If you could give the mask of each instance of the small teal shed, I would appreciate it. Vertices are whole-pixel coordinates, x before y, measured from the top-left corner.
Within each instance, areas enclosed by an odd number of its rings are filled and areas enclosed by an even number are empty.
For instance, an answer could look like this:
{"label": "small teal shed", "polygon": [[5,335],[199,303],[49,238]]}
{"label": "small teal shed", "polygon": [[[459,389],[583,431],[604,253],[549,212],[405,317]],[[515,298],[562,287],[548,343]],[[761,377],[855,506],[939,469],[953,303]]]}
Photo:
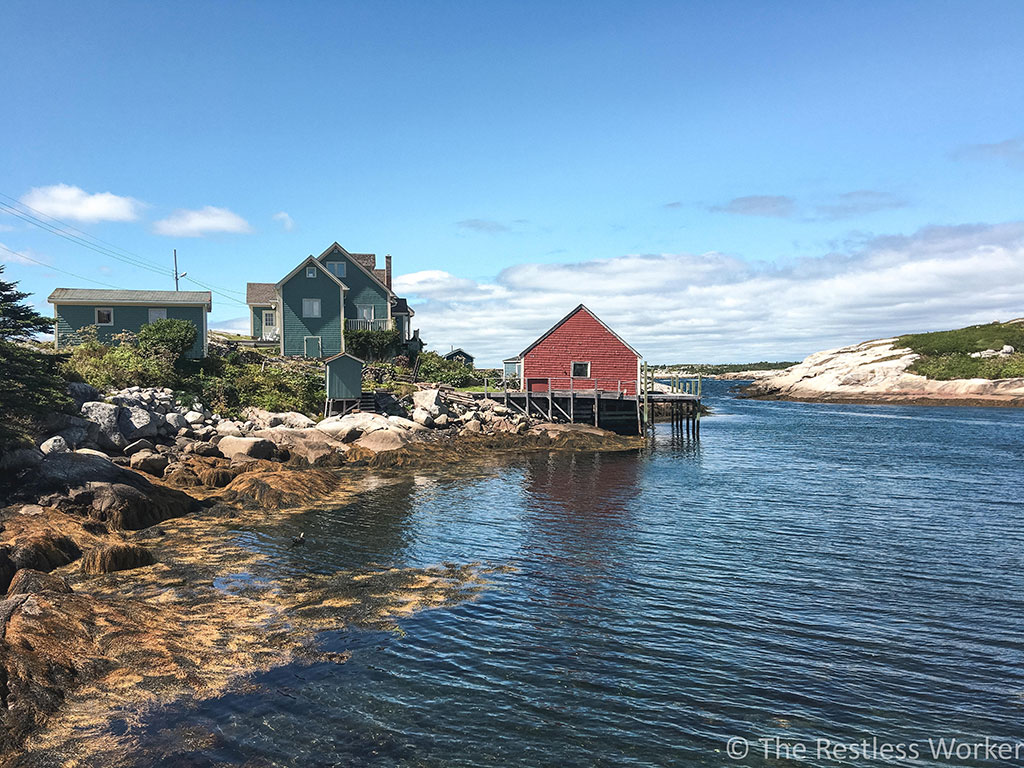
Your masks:
{"label": "small teal shed", "polygon": [[328,400],[357,400],[361,397],[362,389],[362,378],[364,362],[348,353],[342,353],[325,360],[326,374],[326,388]]}

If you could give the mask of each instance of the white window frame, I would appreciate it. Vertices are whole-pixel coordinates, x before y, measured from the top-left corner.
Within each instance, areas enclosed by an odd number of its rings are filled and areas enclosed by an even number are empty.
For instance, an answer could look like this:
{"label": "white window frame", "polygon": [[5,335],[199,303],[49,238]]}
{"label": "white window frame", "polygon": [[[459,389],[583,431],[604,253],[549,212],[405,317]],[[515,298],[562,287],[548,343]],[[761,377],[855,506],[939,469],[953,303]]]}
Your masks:
{"label": "white window frame", "polygon": [[[332,273],[335,277],[342,278],[346,277],[346,269],[347,265],[345,261],[327,261],[326,264],[328,271]],[[336,267],[338,269],[332,269],[332,266]]]}
{"label": "white window frame", "polygon": [[[375,304],[356,304],[357,315],[359,320],[365,320],[372,321],[376,319],[375,314]],[[369,317],[364,317],[363,310],[369,307]]]}
{"label": "white window frame", "polygon": [[[167,319],[167,308],[150,307],[148,310],[148,323],[152,323],[160,319]],[[154,312],[162,313],[162,316],[154,317]]]}
{"label": "white window frame", "polygon": [[[275,310],[262,310],[262,325],[264,329],[268,328],[276,328],[276,315]],[[273,321],[269,323],[267,321],[267,317],[269,313],[273,319]]]}
{"label": "white window frame", "polygon": [[307,266],[305,272],[306,278],[317,278],[317,268],[314,266]]}
{"label": "white window frame", "polygon": [[[320,298],[302,298],[302,318],[318,319],[322,318],[322,306]],[[310,311],[307,312],[307,302],[310,302],[309,307]],[[311,311],[315,306],[315,314]]]}
{"label": "white window frame", "polygon": [[[570,372],[571,378],[591,378],[591,361],[571,361]],[[586,375],[579,375],[575,374],[575,365],[586,365]]]}
{"label": "white window frame", "polygon": [[[94,310],[94,315],[95,325],[100,326],[114,326],[113,307],[96,307]],[[105,312],[109,313],[109,322],[100,322],[99,317],[99,312]]]}

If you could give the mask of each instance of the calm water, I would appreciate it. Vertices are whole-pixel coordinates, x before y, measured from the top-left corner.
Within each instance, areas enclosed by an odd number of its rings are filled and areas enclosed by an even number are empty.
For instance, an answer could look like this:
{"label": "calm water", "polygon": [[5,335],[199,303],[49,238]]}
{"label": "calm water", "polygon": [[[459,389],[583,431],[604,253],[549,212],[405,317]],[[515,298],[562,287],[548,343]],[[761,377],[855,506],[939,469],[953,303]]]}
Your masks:
{"label": "calm water", "polygon": [[[195,755],[195,765],[505,766],[878,765],[881,760],[765,760],[755,752],[737,763],[726,756],[726,739],[777,737],[788,744],[829,740],[927,743],[927,738],[1024,739],[1024,410],[840,406],[736,401],[725,394],[726,384],[710,383],[708,397],[718,415],[706,421],[696,447],[663,424],[648,455],[533,456],[470,479],[423,476],[369,493],[350,507],[298,516],[287,527],[261,531],[253,541],[280,552],[282,572],[329,571],[376,562],[405,566],[477,561],[514,565],[475,601],[402,619],[401,634],[351,629],[323,636],[326,649],[353,652],[348,664],[281,669],[257,679],[260,692],[228,697],[161,717],[161,726],[200,721],[220,734],[217,749]],[[286,545],[300,528],[314,543],[298,552]],[[927,753],[917,765],[992,765],[965,759],[934,762]]]}

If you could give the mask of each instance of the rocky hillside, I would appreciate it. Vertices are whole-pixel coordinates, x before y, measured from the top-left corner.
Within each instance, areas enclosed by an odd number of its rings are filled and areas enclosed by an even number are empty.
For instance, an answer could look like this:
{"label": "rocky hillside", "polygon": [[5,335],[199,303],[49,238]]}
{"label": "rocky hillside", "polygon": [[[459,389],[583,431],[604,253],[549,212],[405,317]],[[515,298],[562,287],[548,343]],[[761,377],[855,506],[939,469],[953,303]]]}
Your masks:
{"label": "rocky hillside", "polygon": [[[746,396],[756,398],[846,402],[1015,406],[1024,405],[1024,377],[1004,378],[933,378],[914,371],[938,368],[942,370],[956,369],[954,364],[963,361],[997,361],[1007,370],[1020,354],[1012,346],[1004,344],[993,350],[959,349],[932,356],[921,352],[924,337],[933,335],[923,334],[918,336],[881,339],[816,353],[794,366],[756,381],[747,388]],[[959,334],[965,338],[978,338],[979,333],[969,334],[970,328],[942,334]],[[975,326],[986,330],[990,326]],[[976,370],[964,365],[965,370]]]}

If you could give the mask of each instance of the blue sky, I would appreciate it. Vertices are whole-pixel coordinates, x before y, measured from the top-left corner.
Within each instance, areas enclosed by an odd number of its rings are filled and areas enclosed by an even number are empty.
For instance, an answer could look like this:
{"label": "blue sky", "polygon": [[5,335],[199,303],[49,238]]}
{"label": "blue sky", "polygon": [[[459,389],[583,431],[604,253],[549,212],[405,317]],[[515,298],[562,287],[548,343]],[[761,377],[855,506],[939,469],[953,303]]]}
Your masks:
{"label": "blue sky", "polygon": [[[1024,315],[1024,231],[1020,225],[1024,180],[1024,4],[1017,2],[422,3],[6,3],[0,9],[3,119],[0,123],[0,193],[162,267],[167,275],[137,269],[0,213],[0,261],[42,307],[53,286],[90,286],[58,269],[125,288],[168,288],[172,247],[191,277],[241,293],[247,280],[273,281],[335,240],[351,250],[390,253],[425,339],[439,350],[462,345],[489,363],[515,352],[582,300],[655,361],[797,358],[823,347],[892,333]],[[225,291],[214,298],[213,326],[240,327],[246,310]]]}

